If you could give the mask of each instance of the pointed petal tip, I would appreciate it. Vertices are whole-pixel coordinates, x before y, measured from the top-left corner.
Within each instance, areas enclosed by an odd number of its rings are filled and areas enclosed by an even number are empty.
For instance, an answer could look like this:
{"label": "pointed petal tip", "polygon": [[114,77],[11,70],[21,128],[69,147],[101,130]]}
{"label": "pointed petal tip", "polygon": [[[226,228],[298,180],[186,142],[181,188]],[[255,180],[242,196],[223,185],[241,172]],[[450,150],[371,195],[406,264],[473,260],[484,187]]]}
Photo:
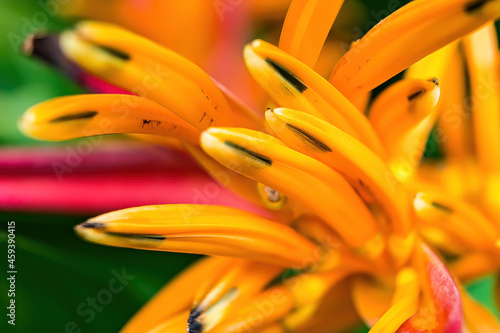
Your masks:
{"label": "pointed petal tip", "polygon": [[438,78],[434,77],[434,78],[428,80],[428,81],[433,83],[437,86],[439,87],[440,86],[440,82]]}
{"label": "pointed petal tip", "polygon": [[105,226],[105,224],[101,222],[91,222],[87,221],[87,222],[82,223],[76,226],[77,227],[89,229],[103,229]]}
{"label": "pointed petal tip", "polygon": [[37,39],[39,37],[35,34],[30,34],[26,39],[21,48],[22,53],[25,55],[30,56],[33,54],[35,39]]}
{"label": "pointed petal tip", "polygon": [[261,46],[263,43],[264,42],[260,39],[256,39],[254,40],[248,44],[247,45],[253,48],[257,48]]}
{"label": "pointed petal tip", "polygon": [[22,51],[24,55],[31,56],[35,56],[50,63],[54,61],[54,55],[58,49],[58,36],[44,33],[40,31],[41,32],[36,32],[28,36],[22,46]]}
{"label": "pointed petal tip", "polygon": [[[29,56],[36,55],[41,56],[45,53],[46,49],[52,47],[54,39],[58,38],[54,35],[47,34],[43,31],[39,31],[31,34],[27,36],[24,42],[21,47],[21,50],[24,55]],[[45,52],[39,52],[43,50]]]}

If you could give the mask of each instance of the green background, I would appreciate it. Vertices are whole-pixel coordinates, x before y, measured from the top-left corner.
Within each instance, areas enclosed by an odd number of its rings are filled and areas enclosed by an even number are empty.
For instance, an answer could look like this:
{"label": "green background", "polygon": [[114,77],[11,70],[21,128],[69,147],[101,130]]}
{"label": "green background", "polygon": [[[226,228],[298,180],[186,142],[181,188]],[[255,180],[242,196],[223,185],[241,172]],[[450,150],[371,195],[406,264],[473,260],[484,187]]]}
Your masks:
{"label": "green background", "polygon": [[[16,265],[18,271],[16,285],[16,300],[17,308],[15,329],[6,325],[5,309],[7,302],[5,275],[0,282],[0,301],[1,307],[0,332],[65,332],[67,323],[73,321],[82,332],[116,332],[136,310],[166,282],[198,256],[163,253],[105,247],[87,243],[76,237],[73,231],[73,226],[85,220],[87,216],[69,216],[38,214],[24,214],[16,212],[1,212],[0,217],[0,231],[1,253],[6,253],[6,227],[8,221],[16,221]],[[33,104],[58,96],[78,93],[82,90],[61,74],[36,60],[25,57],[19,51],[19,45],[13,45],[12,41],[26,34],[26,21],[41,9],[37,1],[23,1],[3,0],[0,5],[0,116],[0,145],[6,146],[47,144],[28,139],[18,132],[16,122],[23,111]],[[108,304],[98,311],[90,322],[85,321],[88,317],[77,314],[77,308],[87,301],[87,297],[95,298],[100,291],[107,289],[109,281],[114,277],[113,270],[121,272],[124,268],[127,275],[135,276],[122,292],[113,295]],[[493,304],[491,298],[492,278],[487,278],[468,287],[474,295],[492,308]],[[368,13],[364,18],[367,24],[389,7],[398,4],[402,5],[403,1],[366,1]],[[47,30],[58,30],[70,24],[57,18],[51,18],[43,27]],[[6,257],[0,267],[7,267]]]}

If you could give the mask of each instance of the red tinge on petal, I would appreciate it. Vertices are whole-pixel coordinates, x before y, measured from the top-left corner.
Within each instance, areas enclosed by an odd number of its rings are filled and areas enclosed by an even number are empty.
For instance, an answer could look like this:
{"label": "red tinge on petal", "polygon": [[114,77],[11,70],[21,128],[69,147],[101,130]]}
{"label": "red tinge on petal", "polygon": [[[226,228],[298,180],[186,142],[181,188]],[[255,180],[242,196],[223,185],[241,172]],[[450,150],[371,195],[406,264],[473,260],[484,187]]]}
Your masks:
{"label": "red tinge on petal", "polygon": [[425,267],[425,274],[422,274],[421,283],[426,285],[422,286],[424,294],[421,300],[418,312],[405,322],[398,331],[398,333],[461,333],[463,321],[462,312],[462,305],[459,290],[453,278],[445,266],[441,261],[427,246],[422,245],[422,267]]}
{"label": "red tinge on petal", "polygon": [[130,95],[131,93],[127,91],[117,87],[88,73],[82,71],[78,76],[77,81],[79,84],[87,90],[94,93],[113,94],[126,94]]}

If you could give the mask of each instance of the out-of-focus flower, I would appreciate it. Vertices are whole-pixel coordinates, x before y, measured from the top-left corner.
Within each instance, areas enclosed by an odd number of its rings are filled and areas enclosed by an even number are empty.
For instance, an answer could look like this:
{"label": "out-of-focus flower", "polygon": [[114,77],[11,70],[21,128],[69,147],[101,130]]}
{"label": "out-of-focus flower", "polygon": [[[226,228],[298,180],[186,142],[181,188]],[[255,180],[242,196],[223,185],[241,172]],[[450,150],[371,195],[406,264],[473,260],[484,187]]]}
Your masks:
{"label": "out-of-focus flower", "polygon": [[[370,91],[428,55],[500,17],[500,1],[440,0],[415,0],[388,17],[352,46],[336,65],[329,82],[312,70],[343,1],[295,0],[290,4],[278,47],[258,39],[245,47],[244,58],[251,75],[280,108],[266,110],[264,115],[245,106],[237,97],[191,62],[172,51],[117,26],[87,21],[60,35],[52,52],[83,72],[99,78],[132,94],[107,94],[62,97],[31,107],[19,123],[26,134],[45,140],[64,140],[84,136],[124,133],[171,147],[173,139],[217,180],[265,210],[265,217],[241,209],[209,205],[156,205],[125,209],[97,216],[75,227],[78,234],[91,242],[114,246],[211,255],[170,283],[123,328],[122,332],[171,332],[186,328],[191,332],[235,332],[248,329],[260,332],[332,332],[351,328],[361,320],[374,332],[471,332],[498,331],[500,326],[490,314],[467,296],[418,232],[434,244],[453,244],[458,239],[475,251],[498,257],[499,231],[485,221],[474,219],[475,229],[443,228],[446,242],[430,237],[426,223],[439,221],[439,214],[449,214],[458,227],[469,226],[460,220],[478,216],[467,205],[456,207],[440,192],[428,194],[426,185],[416,177],[426,140],[439,114],[440,85],[436,75],[406,78],[389,87],[374,101],[367,118],[355,105],[364,110]],[[472,35],[471,59],[479,55]]]}
{"label": "out-of-focus flower", "polygon": [[[451,271],[463,281],[470,281],[489,274],[498,274],[500,267],[499,255],[500,243],[500,213],[499,206],[500,191],[500,134],[499,66],[497,34],[494,25],[490,24],[456,43],[450,45],[438,52],[429,56],[413,66],[407,75],[414,77],[434,73],[442,77],[443,97],[439,107],[439,116],[436,137],[443,147],[444,159],[423,163],[409,182],[410,188],[417,193],[414,203],[420,225],[420,230],[426,239],[449,258]],[[500,295],[496,295],[498,302]]]}

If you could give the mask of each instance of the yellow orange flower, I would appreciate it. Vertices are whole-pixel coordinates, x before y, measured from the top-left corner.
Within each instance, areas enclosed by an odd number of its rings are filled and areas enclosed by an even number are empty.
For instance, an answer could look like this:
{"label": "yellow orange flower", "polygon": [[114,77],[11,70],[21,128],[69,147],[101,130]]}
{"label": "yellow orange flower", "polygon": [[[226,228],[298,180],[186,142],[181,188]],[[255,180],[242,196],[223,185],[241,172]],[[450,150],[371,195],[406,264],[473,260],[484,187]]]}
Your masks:
{"label": "yellow orange flower", "polygon": [[[234,208],[204,205],[165,205],[131,208],[100,215],[77,226],[75,231],[84,239],[99,244],[150,250],[205,254],[213,257],[202,260],[168,285],[125,326],[121,332],[174,332],[187,327],[188,332],[236,332],[250,329],[259,332],[327,332],[347,330],[362,321],[374,332],[499,332],[499,323],[461,289],[461,282],[471,273],[482,274],[498,270],[499,234],[497,209],[498,151],[488,152],[498,140],[498,90],[478,102],[474,130],[480,170],[486,174],[486,189],[482,198],[486,212],[450,197],[445,186],[422,177],[420,164],[428,136],[439,117],[441,89],[444,93],[456,88],[444,69],[457,50],[455,41],[486,25],[463,41],[473,87],[485,72],[496,70],[497,49],[492,43],[491,22],[500,17],[500,1],[442,0],[415,0],[389,16],[363,37],[338,62],[329,81],[312,70],[343,1],[294,0],[289,8],[278,47],[259,39],[244,48],[244,59],[252,76],[279,107],[255,112],[189,60],[145,38],[114,25],[86,21],[59,36],[57,51],[81,69],[135,95],[90,95],[66,97],[35,105],[21,118],[20,127],[27,134],[44,140],[63,140],[92,134],[138,134],[159,144],[181,146],[218,181],[262,207],[265,217]],[[384,90],[372,103],[368,116],[358,109],[370,91],[429,54],[434,68],[416,64],[403,79]],[[452,274],[429,246],[460,258],[450,266]],[[479,49],[488,44],[487,56]],[[117,105],[127,105],[125,114]]]}

